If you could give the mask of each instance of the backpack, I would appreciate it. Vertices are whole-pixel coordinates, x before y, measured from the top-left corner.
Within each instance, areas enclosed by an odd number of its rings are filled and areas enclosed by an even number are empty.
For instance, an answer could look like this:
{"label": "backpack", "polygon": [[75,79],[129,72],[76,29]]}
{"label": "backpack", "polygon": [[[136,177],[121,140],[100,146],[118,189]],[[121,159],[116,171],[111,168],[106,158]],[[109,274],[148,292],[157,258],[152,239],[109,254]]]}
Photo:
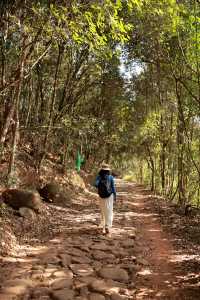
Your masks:
{"label": "backpack", "polygon": [[98,193],[101,198],[107,198],[112,194],[111,183],[109,176],[104,176],[106,177],[100,177],[99,183],[98,186]]}

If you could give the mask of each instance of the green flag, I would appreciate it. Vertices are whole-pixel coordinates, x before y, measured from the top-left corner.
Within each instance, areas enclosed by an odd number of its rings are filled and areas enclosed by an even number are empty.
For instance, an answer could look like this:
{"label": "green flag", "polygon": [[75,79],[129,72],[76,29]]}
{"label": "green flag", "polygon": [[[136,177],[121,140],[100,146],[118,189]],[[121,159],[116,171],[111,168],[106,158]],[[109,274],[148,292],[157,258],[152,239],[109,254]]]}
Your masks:
{"label": "green flag", "polygon": [[79,149],[77,153],[76,164],[76,168],[78,172],[80,172],[81,166],[84,161],[84,160],[79,151]]}

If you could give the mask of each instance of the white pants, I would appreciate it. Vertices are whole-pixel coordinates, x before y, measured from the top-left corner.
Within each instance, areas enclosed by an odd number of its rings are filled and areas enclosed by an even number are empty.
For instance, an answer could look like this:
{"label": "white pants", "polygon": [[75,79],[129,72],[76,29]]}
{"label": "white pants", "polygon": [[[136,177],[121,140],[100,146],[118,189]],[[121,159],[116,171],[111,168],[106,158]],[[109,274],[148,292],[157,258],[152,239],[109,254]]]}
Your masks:
{"label": "white pants", "polygon": [[113,217],[113,202],[114,198],[112,193],[108,198],[101,198],[99,199],[99,203],[101,214],[101,225],[105,230],[105,227],[110,228],[112,227]]}

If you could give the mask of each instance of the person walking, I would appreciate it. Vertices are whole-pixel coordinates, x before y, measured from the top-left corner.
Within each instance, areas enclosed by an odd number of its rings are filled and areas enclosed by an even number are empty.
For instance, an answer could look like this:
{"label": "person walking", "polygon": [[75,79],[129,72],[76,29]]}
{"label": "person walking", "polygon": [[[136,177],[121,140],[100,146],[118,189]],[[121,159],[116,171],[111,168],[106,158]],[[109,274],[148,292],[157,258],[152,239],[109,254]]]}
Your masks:
{"label": "person walking", "polygon": [[111,235],[111,231],[113,219],[113,202],[116,201],[116,192],[114,180],[113,176],[111,174],[111,170],[108,164],[103,164],[100,170],[96,179],[95,185],[98,190],[99,198],[100,196],[99,203],[101,215],[101,224],[103,228],[103,233],[109,235]]}

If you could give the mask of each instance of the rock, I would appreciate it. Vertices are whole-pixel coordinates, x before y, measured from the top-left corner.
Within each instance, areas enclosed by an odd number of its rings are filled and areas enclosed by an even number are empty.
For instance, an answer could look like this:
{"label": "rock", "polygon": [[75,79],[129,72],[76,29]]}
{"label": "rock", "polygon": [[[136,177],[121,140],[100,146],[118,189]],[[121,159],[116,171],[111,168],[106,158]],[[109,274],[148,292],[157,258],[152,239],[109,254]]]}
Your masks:
{"label": "rock", "polygon": [[135,243],[133,239],[127,239],[122,242],[122,246],[126,248],[133,247]]}
{"label": "rock", "polygon": [[149,265],[148,261],[142,258],[138,258],[137,261],[137,263],[144,266],[148,266]]}
{"label": "rock", "polygon": [[54,199],[54,198],[58,196],[61,190],[60,187],[60,185],[56,183],[52,182],[47,184],[43,187],[38,189],[38,191],[43,200],[48,202],[52,202]]}
{"label": "rock", "polygon": [[[51,250],[50,252],[44,255],[42,255],[40,260],[43,265],[44,265],[45,263],[46,267],[50,268],[54,268],[56,267],[56,269],[58,265],[60,265],[61,261],[61,259],[55,254],[57,253],[53,253]],[[56,264],[57,266],[55,266]]]}
{"label": "rock", "polygon": [[[83,250],[85,252],[90,252],[90,250],[87,245],[80,245],[75,247],[80,248],[78,249]],[[83,241],[82,240],[82,242],[83,242]]]}
{"label": "rock", "polygon": [[16,280],[11,280],[7,281],[5,286],[1,289],[1,292],[4,294],[12,294],[16,296],[16,295],[20,295],[24,293],[28,287],[32,287],[33,286],[33,282],[31,280],[25,279],[14,279]]}
{"label": "rock", "polygon": [[109,246],[102,242],[98,243],[97,243],[90,246],[91,249],[98,250],[107,251],[105,250],[110,250],[110,246]]}
{"label": "rock", "polygon": [[113,254],[104,252],[99,250],[95,250],[97,251],[94,251],[92,255],[93,255],[93,257],[97,260],[110,260],[115,259],[115,256]]}
{"label": "rock", "polygon": [[42,265],[33,265],[31,269],[32,270],[42,270],[40,271],[44,270],[44,266]]}
{"label": "rock", "polygon": [[54,276],[58,278],[62,278],[71,280],[73,278],[73,274],[70,270],[66,269],[62,269],[64,270],[60,270],[53,273]]}
{"label": "rock", "polygon": [[75,256],[74,258],[73,255],[71,259],[72,263],[85,264],[87,264],[91,262],[91,260],[87,257],[86,256],[80,257]]}
{"label": "rock", "polygon": [[98,279],[94,280],[93,280],[90,285],[91,289],[98,292],[102,292],[102,293],[107,291],[108,287],[108,286],[105,280],[101,280]]}
{"label": "rock", "polygon": [[54,281],[52,285],[51,286],[52,289],[54,290],[58,290],[71,287],[73,283],[74,282],[70,279],[59,279],[55,281]]}
{"label": "rock", "polygon": [[123,295],[120,295],[115,293],[111,295],[111,300],[128,300],[128,297]]}
{"label": "rock", "polygon": [[86,264],[71,264],[70,267],[74,274],[75,273],[76,275],[83,276],[87,276],[91,275],[94,271],[92,267],[90,265]]}
{"label": "rock", "polygon": [[116,283],[112,281],[110,282],[104,280],[96,279],[92,281],[90,285],[91,290],[96,291],[94,292],[107,293],[115,293],[113,292],[117,293],[121,290],[120,289],[117,285],[119,284],[114,284]]}
{"label": "rock", "polygon": [[53,265],[54,267],[51,266],[51,267],[48,266],[45,270],[44,272],[47,273],[51,273],[51,274],[57,271],[58,271],[58,270],[55,265]]}
{"label": "rock", "polygon": [[61,258],[61,262],[62,266],[66,267],[66,266],[70,265],[71,261],[71,256],[68,254],[60,254],[59,257]]}
{"label": "rock", "polygon": [[70,248],[72,249],[67,249],[67,252],[73,255],[73,256],[77,256],[82,257],[86,254],[84,252],[76,248]]}
{"label": "rock", "polygon": [[86,286],[82,286],[80,290],[80,295],[86,297],[84,296],[88,296],[89,292],[88,287],[85,285]]}
{"label": "rock", "polygon": [[52,182],[47,184],[43,187],[38,189],[38,191],[43,200],[48,202],[59,203],[66,203],[64,204],[71,202],[71,195],[69,195],[69,193],[63,191],[61,186],[57,183],[56,182]]}
{"label": "rock", "polygon": [[118,267],[122,268],[123,269],[128,270],[128,272],[132,273],[138,270],[138,265],[134,264],[131,260],[131,262],[123,263],[118,265]]}
{"label": "rock", "polygon": [[27,207],[36,211],[38,213],[42,206],[42,202],[40,196],[37,192],[34,192],[16,189],[6,189],[2,194],[2,198],[5,203],[15,209],[19,209],[21,207]]}
{"label": "rock", "polygon": [[[48,296],[50,292],[50,289],[47,287],[39,287],[38,285],[37,289],[34,289],[31,294],[33,298],[34,297],[35,299],[39,299],[37,298],[41,299],[41,296]],[[30,298],[31,297],[27,298],[30,299]]]}
{"label": "rock", "polygon": [[27,218],[34,219],[36,216],[33,210],[27,207],[20,207],[19,209],[19,213],[22,217]]}
{"label": "rock", "polygon": [[103,295],[96,293],[91,293],[89,299],[92,300],[105,300],[105,297]]}
{"label": "rock", "polygon": [[126,256],[128,256],[128,253],[124,250],[126,249],[121,248],[113,249],[111,247],[111,252],[115,257],[120,258]]}
{"label": "rock", "polygon": [[35,280],[35,279],[39,279],[43,278],[43,276],[44,272],[41,270],[34,270],[31,275],[31,278]]}
{"label": "rock", "polygon": [[88,285],[88,284],[79,280],[74,280],[73,283],[74,288],[77,290],[81,290],[81,288],[82,288]]}
{"label": "rock", "polygon": [[92,276],[84,276],[79,278],[81,282],[86,283],[86,285],[90,285],[94,280],[94,277]]}
{"label": "rock", "polygon": [[73,290],[66,288],[61,290],[55,291],[54,290],[51,294],[52,299],[57,300],[73,300],[75,295],[75,292]]}
{"label": "rock", "polygon": [[94,261],[93,264],[93,268],[97,271],[99,271],[102,267],[102,263],[99,261]]}
{"label": "rock", "polygon": [[127,271],[118,267],[104,267],[99,271],[99,275],[104,278],[109,279],[118,280],[116,281],[123,282],[128,282],[129,278]]}

